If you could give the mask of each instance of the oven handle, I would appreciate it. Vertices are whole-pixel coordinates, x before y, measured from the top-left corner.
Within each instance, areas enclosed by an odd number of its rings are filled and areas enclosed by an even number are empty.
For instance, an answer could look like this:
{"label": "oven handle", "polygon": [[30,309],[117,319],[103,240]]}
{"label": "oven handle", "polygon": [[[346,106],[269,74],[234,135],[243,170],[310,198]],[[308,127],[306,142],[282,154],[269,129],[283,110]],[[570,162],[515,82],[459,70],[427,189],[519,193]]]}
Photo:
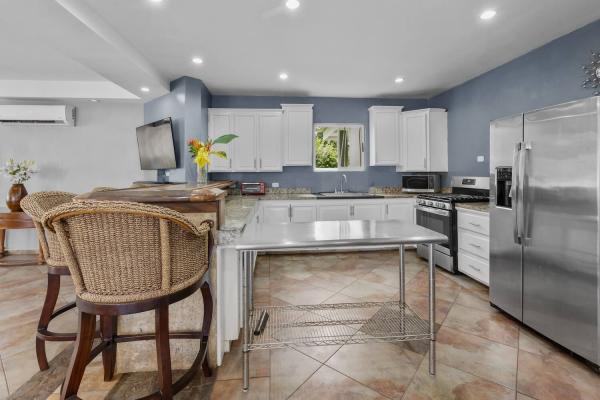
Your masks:
{"label": "oven handle", "polygon": [[414,209],[425,212],[444,216],[448,216],[450,215],[450,211],[446,210],[429,207],[424,206],[416,205]]}

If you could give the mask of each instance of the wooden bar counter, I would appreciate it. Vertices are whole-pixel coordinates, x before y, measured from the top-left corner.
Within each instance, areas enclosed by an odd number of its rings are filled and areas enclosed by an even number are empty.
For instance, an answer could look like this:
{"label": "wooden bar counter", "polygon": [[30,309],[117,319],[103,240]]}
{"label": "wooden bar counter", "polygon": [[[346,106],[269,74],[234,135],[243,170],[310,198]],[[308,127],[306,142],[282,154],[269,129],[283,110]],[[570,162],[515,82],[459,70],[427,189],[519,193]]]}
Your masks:
{"label": "wooden bar counter", "polygon": [[187,214],[216,214],[217,230],[224,223],[224,200],[227,194],[224,189],[234,184],[234,181],[214,181],[204,185],[199,185],[194,183],[178,184],[153,184],[135,183],[132,188],[120,189],[106,189],[94,191],[77,196],[74,200],[92,200],[125,201],[137,202],[162,206]]}

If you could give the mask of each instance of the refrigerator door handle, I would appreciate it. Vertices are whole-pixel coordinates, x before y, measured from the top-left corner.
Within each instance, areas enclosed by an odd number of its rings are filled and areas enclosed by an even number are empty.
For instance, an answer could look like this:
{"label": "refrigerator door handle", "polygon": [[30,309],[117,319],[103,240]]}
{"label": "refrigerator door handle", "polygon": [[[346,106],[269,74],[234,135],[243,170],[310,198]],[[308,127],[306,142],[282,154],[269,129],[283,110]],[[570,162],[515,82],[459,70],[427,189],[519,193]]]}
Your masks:
{"label": "refrigerator door handle", "polygon": [[513,155],[512,180],[510,195],[512,201],[513,225],[513,239],[516,244],[521,244],[521,235],[519,219],[519,183],[520,173],[519,168],[520,164],[520,160],[521,142],[515,144]]}
{"label": "refrigerator door handle", "polygon": [[520,173],[521,185],[521,197],[520,202],[522,226],[521,229],[521,240],[525,247],[530,239],[530,225],[529,216],[526,212],[528,212],[527,205],[530,195],[526,196],[526,192],[528,191],[528,183],[529,178],[527,164],[529,151],[533,148],[531,142],[525,142],[522,144],[521,159],[521,169]]}

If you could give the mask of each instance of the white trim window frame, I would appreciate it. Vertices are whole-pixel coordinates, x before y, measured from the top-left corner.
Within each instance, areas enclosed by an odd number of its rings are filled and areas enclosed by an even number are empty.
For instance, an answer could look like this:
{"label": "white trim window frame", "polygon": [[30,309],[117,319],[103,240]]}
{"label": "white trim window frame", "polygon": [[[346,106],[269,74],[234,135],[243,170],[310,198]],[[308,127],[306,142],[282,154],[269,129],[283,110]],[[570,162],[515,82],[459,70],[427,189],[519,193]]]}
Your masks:
{"label": "white trim window frame", "polygon": [[[312,133],[313,161],[313,172],[358,172],[366,170],[365,159],[366,161],[365,152],[365,132],[363,124],[351,123],[346,124],[342,123],[314,123]],[[359,140],[361,151],[361,167],[354,167],[340,168],[338,159],[338,168],[316,168],[316,136],[315,132],[318,127],[348,128],[359,128]]]}

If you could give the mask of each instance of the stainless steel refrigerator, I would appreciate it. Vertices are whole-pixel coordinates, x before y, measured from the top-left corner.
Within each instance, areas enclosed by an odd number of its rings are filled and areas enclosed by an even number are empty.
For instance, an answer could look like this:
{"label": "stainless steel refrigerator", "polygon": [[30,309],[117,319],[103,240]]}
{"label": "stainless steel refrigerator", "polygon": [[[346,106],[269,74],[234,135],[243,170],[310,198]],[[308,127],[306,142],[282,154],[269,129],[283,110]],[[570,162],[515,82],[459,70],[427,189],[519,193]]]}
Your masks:
{"label": "stainless steel refrigerator", "polygon": [[540,333],[595,364],[600,364],[600,310],[599,306],[600,248],[599,218],[600,210],[600,97],[592,97],[493,121],[490,127],[490,302]]}

